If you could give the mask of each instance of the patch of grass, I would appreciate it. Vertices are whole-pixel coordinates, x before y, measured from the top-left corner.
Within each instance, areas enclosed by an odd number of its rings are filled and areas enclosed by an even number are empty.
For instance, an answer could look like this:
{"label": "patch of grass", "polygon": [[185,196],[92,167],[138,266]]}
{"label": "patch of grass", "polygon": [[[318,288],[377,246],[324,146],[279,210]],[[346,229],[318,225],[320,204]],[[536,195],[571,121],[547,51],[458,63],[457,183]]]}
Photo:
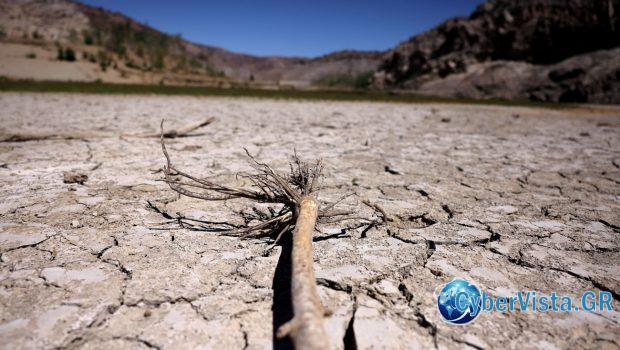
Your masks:
{"label": "patch of grass", "polygon": [[213,96],[244,97],[313,100],[346,101],[390,102],[399,103],[452,103],[490,105],[525,106],[553,108],[567,108],[569,104],[547,103],[528,101],[485,100],[463,99],[453,99],[401,93],[397,94],[375,91],[348,91],[326,90],[295,90],[291,89],[273,90],[253,89],[245,87],[226,88],[162,85],[117,84],[97,82],[73,82],[51,81],[16,80],[0,76],[0,91],[6,91],[56,93],[60,92],[71,93],[110,94],[145,94],[168,95]]}
{"label": "patch of grass", "polygon": [[315,81],[314,84],[316,85],[328,87],[349,87],[357,89],[367,89],[371,84],[373,75],[373,71],[369,71],[353,75],[354,74],[336,74],[326,75]]}

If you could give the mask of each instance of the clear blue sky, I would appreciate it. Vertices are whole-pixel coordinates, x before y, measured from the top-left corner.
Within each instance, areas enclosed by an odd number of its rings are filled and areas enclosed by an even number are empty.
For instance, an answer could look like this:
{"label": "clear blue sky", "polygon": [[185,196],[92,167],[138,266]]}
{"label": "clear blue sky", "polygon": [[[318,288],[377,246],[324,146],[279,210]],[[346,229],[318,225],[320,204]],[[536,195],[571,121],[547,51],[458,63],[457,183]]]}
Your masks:
{"label": "clear blue sky", "polygon": [[173,34],[181,34],[185,38],[194,42],[222,47],[233,51],[258,55],[317,56],[342,49],[373,50],[384,50],[392,47],[411,36],[431,28],[449,18],[457,16],[467,16],[483,0],[378,0],[374,1],[360,0],[309,0],[304,1],[292,0],[223,0],[219,1],[182,0],[172,1],[150,0],[83,0],[84,3],[120,12],[162,31]]}

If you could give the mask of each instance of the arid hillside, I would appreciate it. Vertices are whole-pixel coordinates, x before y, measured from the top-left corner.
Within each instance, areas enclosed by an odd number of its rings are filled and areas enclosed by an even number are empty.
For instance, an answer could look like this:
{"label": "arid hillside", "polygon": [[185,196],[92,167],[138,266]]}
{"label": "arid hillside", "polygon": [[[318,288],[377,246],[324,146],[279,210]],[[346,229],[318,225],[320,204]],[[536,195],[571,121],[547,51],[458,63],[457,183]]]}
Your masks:
{"label": "arid hillside", "polygon": [[371,89],[396,93],[402,92],[454,98],[525,100],[556,102],[620,103],[620,33],[620,0],[527,0],[523,1],[491,0],[477,7],[470,16],[450,19],[434,28],[414,36],[386,52],[341,51],[315,58],[259,57],[186,41],[179,35],[164,33],[121,14],[67,0],[0,0],[0,75],[16,79],[92,81],[178,85],[217,86],[245,86],[270,89],[297,88]]}
{"label": "arid hillside", "polygon": [[543,101],[620,103],[620,57],[617,48],[620,43],[620,0],[526,0],[522,1],[494,0],[481,5],[467,18],[454,18],[424,33],[413,37],[399,45],[385,56],[374,82],[377,87],[384,88],[411,90],[433,95],[475,98],[528,99]]}
{"label": "arid hillside", "polygon": [[193,43],[185,40],[179,35],[166,34],[121,14],[67,0],[42,1],[38,0],[0,0],[0,75],[15,78],[91,81],[160,83],[191,85],[229,85],[230,83],[273,86],[281,85],[307,87],[315,83],[337,81],[354,82],[358,75],[367,79],[357,84],[368,85],[371,74],[380,63],[381,52],[342,51],[315,58],[260,57],[231,52],[221,48]]}

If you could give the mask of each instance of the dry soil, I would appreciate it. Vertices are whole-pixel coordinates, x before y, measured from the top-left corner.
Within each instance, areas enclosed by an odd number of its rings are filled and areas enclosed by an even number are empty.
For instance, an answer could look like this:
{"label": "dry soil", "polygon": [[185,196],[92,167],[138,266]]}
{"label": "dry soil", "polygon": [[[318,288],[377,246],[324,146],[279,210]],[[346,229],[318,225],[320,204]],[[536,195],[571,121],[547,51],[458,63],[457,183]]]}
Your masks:
{"label": "dry soil", "polygon": [[[266,253],[269,241],[240,239],[160,225],[166,219],[146,207],[148,200],[169,212],[216,221],[236,221],[247,202],[211,203],[179,197],[160,181],[163,159],[157,139],[120,137],[127,133],[155,132],[162,117],[171,127],[194,123],[212,115],[219,119],[197,136],[169,140],[169,150],[179,168],[233,183],[237,172],[249,169],[243,147],[278,169],[285,170],[294,148],[304,159],[322,158],[326,165],[322,200],[328,201],[351,191],[382,205],[394,221],[387,227],[348,229],[336,225],[322,227],[315,240],[315,265],[320,293],[328,312],[327,329],[337,348],[515,348],[618,348],[620,340],[619,312],[535,313],[482,313],[474,323],[459,328],[441,321],[434,292],[455,277],[466,278],[491,295],[500,296],[526,290],[579,296],[585,290],[610,290],[617,309],[620,290],[620,110],[616,108],[545,109],[460,105],[420,105],[179,97],[2,93],[0,97],[0,197],[0,349],[64,348],[261,349],[287,345],[273,340],[273,328],[290,318],[286,279],[288,248],[280,246]],[[40,140],[10,140],[9,135],[44,135]],[[72,182],[72,172],[89,176],[82,184]]]}

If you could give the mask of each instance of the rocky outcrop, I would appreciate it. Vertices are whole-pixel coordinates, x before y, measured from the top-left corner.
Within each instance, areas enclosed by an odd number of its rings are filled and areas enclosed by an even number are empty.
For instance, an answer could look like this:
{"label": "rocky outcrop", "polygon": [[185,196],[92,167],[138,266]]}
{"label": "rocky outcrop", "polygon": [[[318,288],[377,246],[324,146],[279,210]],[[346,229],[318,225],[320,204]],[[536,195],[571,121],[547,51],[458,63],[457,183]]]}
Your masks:
{"label": "rocky outcrop", "polygon": [[[603,52],[620,45],[620,37],[618,33],[620,1],[616,0],[533,0],[519,1],[497,0],[480,5],[468,18],[452,19],[431,30],[414,37],[399,45],[386,55],[375,78],[375,86],[385,88],[400,88],[443,95],[467,97],[524,98],[548,101],[576,101],[609,102],[617,100],[612,94],[618,79],[618,63],[613,56],[613,51]],[[496,85],[499,89],[486,89]]]}
{"label": "rocky outcrop", "polygon": [[553,65],[536,65],[531,63],[500,60],[469,65],[465,72],[450,75],[423,83],[416,88],[417,92],[429,95],[447,97],[486,99],[526,100],[564,102],[579,102],[620,103],[620,47],[612,50],[602,50],[591,53],[578,55]]}
{"label": "rocky outcrop", "polygon": [[[374,88],[381,90],[399,90],[446,97],[515,99],[560,102],[620,103],[620,62],[618,58],[620,43],[620,0],[493,0],[478,6],[469,17],[451,19],[428,31],[413,37],[387,52],[341,51],[314,58],[298,57],[260,57],[228,51],[222,48],[194,43],[159,31],[122,14],[68,0],[0,0],[0,44],[13,45],[3,47],[4,52],[17,52],[10,57],[0,57],[0,67],[13,66],[0,72],[9,78],[51,80],[101,81],[119,83],[154,83],[226,86],[241,84],[264,88],[285,87],[310,88],[314,85],[341,88],[365,88],[372,81]],[[55,60],[58,44],[79,52],[77,62],[70,64]]]}

